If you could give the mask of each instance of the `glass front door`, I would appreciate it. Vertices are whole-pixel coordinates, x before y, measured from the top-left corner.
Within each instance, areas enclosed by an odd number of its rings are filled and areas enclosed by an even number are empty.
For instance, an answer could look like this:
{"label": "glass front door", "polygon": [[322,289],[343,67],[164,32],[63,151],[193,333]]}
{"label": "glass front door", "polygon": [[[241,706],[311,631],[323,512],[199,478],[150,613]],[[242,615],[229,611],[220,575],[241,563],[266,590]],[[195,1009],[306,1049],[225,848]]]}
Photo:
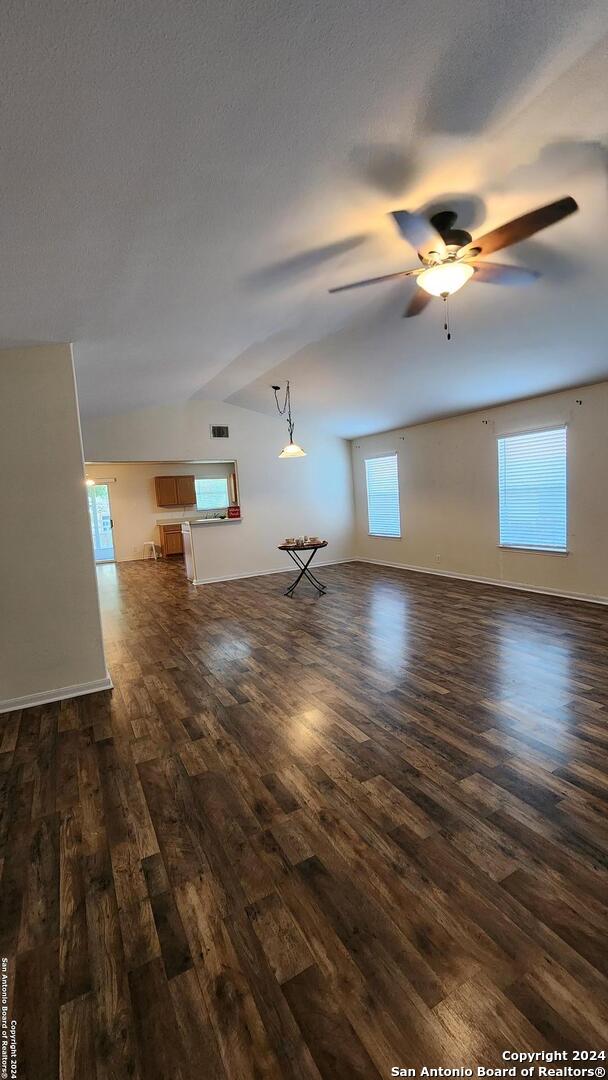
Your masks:
{"label": "glass front door", "polygon": [[88,487],[88,500],[93,542],[95,561],[100,562],[114,561],[115,556],[112,532],[113,524],[110,505],[109,488],[107,483],[97,483]]}

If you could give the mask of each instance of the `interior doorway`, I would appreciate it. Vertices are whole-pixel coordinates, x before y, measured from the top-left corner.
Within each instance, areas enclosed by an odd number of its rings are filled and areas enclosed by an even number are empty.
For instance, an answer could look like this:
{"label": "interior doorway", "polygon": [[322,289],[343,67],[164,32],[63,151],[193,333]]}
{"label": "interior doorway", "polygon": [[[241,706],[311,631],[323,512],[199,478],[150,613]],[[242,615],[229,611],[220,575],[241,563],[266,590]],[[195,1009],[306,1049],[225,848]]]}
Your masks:
{"label": "interior doorway", "polygon": [[109,487],[107,483],[101,482],[88,486],[88,501],[95,560],[97,562],[112,562],[115,558],[113,535],[113,523],[110,504]]}

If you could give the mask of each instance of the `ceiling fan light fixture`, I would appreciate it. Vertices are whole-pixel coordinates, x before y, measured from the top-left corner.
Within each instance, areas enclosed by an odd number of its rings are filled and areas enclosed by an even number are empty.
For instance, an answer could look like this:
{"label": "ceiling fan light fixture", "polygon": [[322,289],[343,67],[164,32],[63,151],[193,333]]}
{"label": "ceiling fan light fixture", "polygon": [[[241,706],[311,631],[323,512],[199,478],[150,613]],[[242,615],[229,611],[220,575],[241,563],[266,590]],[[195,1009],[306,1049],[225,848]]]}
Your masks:
{"label": "ceiling fan light fixture", "polygon": [[307,456],[305,451],[297,444],[292,441],[290,441],[283,449],[278,456],[281,459]]}
{"label": "ceiling fan light fixture", "polygon": [[447,262],[429,268],[417,276],[416,281],[419,286],[430,295],[438,297],[452,295],[468,282],[474,273],[474,268],[466,262]]}

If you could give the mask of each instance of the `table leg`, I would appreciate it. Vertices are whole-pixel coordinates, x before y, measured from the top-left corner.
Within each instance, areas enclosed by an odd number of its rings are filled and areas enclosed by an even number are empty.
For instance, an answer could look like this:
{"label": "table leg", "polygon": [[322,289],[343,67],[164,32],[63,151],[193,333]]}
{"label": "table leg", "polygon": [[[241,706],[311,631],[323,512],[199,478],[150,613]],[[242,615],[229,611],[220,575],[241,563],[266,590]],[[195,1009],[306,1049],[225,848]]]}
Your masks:
{"label": "table leg", "polygon": [[306,576],[316,590],[322,595],[326,592],[326,586],[318,580],[309,568],[317,549],[313,549],[307,561],[300,558],[298,552],[288,549],[286,549],[294,562],[300,570],[298,576],[285,592],[285,596],[292,596],[302,577]]}

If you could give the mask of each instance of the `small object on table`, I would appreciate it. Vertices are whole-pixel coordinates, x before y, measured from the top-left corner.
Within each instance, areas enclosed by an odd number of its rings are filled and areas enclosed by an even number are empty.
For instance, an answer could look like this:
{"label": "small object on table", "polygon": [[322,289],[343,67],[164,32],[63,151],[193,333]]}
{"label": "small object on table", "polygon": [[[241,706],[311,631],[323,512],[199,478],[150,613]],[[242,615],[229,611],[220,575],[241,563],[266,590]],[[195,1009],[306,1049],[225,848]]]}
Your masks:
{"label": "small object on table", "polygon": [[[300,571],[297,577],[284,593],[291,598],[303,575],[308,579],[320,595],[325,595],[326,586],[318,580],[309,568],[312,561],[317,551],[328,546],[328,541],[316,538],[314,541],[309,539],[305,543],[303,539],[294,540],[279,545],[279,549],[287,552]],[[307,552],[310,551],[310,555],[306,561],[301,557],[300,552]]]}

